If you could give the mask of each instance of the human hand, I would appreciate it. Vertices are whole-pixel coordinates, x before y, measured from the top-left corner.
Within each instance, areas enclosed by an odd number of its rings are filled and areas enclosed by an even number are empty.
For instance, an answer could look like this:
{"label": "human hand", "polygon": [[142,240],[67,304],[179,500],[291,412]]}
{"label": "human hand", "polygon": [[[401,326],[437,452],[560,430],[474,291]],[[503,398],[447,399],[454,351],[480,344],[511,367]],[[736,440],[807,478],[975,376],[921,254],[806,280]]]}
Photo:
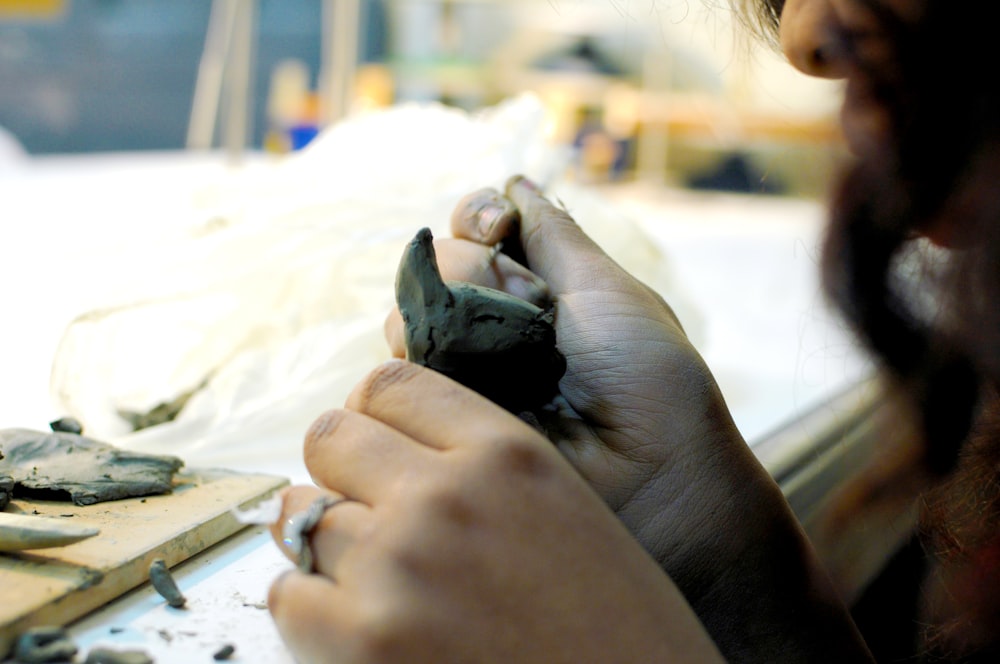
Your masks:
{"label": "human hand", "polygon": [[[283,522],[328,491],[349,499],[328,509],[310,537],[317,574],[287,573],[272,587],[268,604],[283,637],[300,662],[487,662],[560,663],[657,661],[718,662],[722,659],[676,588],[575,471],[543,437],[519,419],[445,377],[413,364],[393,361],[372,372],[349,396],[345,409],[328,412],[313,425],[306,439],[305,456],[311,475],[321,488],[297,487],[285,492]],[[273,535],[279,543],[283,535],[275,525]],[[436,406],[448,404],[447,417]]]}
{"label": "human hand", "polygon": [[[452,217],[453,240],[435,243],[444,279],[472,282],[503,289],[540,304],[550,300],[554,308],[557,344],[568,365],[554,403],[531,414],[534,421],[677,584],[729,659],[746,659],[749,653],[763,661],[833,656],[847,662],[864,650],[845,611],[833,593],[781,492],[752,454],[733,422],[716,382],[664,299],[615,263],[579,228],[567,212],[551,204],[530,182],[516,177],[508,183],[505,196],[489,189],[473,193],[458,205]],[[394,311],[386,321],[386,335],[394,355],[404,356],[402,321]],[[492,247],[502,240],[523,260],[523,266],[501,254],[491,263]],[[789,640],[789,629],[799,636]]]}
{"label": "human hand", "polygon": [[[688,340],[674,314],[661,297],[622,269],[582,232],[567,212],[552,205],[526,180],[514,178],[508,185],[506,197],[492,190],[480,190],[462,200],[451,219],[455,239],[435,242],[441,270],[446,279],[472,282],[505,290],[542,306],[554,304],[557,343],[568,364],[555,404],[532,414],[546,434],[660,562],[666,565],[679,541],[697,543],[711,533],[694,533],[693,528],[708,527],[713,534],[718,524],[698,513],[702,505],[714,511],[717,499],[691,500],[690,489],[717,490],[714,478],[724,475],[735,465],[758,474],[710,372]],[[386,322],[386,336],[394,356],[404,357],[402,321],[395,310]],[[685,520],[672,519],[669,542],[655,518],[683,496]],[[500,241],[522,255],[525,267],[501,253],[491,260],[494,245]],[[696,482],[695,475],[714,480]]]}

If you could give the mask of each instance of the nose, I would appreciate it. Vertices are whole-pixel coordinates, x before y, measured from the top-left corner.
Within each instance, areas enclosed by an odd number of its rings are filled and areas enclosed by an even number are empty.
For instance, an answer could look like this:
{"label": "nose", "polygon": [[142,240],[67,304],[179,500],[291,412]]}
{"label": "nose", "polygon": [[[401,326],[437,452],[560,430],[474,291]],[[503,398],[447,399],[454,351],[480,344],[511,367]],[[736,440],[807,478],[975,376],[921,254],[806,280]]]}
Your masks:
{"label": "nose", "polygon": [[793,66],[811,76],[833,79],[846,77],[847,63],[845,56],[844,26],[834,0],[786,0],[781,13],[779,34],[781,47],[786,57]]}

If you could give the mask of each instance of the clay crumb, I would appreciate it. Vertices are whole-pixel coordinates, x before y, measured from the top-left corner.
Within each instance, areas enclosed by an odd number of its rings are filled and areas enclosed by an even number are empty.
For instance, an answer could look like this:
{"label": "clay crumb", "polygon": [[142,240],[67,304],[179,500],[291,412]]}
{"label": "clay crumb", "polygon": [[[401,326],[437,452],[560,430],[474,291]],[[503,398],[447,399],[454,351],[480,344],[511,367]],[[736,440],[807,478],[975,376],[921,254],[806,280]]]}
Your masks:
{"label": "clay crumb", "polygon": [[213,654],[213,659],[217,661],[227,660],[233,655],[235,651],[235,647],[231,644],[226,644]]}
{"label": "clay crumb", "polygon": [[55,432],[64,432],[76,434],[82,434],[83,428],[80,422],[74,418],[70,417],[63,417],[50,422],[49,425],[51,430]]}
{"label": "clay crumb", "polygon": [[78,649],[64,628],[56,626],[41,626],[27,630],[18,637],[14,650],[14,657],[16,661],[25,664],[41,664],[49,662],[60,662],[72,660]]}
{"label": "clay crumb", "polygon": [[123,650],[119,651],[108,648],[99,647],[91,650],[86,657],[84,664],[154,664],[154,659],[145,652],[140,650]]}
{"label": "clay crumb", "polygon": [[186,599],[177,586],[176,583],[162,558],[157,558],[151,564],[149,570],[149,577],[153,586],[162,597],[167,600],[168,605],[175,608],[180,608],[184,607],[186,603]]}

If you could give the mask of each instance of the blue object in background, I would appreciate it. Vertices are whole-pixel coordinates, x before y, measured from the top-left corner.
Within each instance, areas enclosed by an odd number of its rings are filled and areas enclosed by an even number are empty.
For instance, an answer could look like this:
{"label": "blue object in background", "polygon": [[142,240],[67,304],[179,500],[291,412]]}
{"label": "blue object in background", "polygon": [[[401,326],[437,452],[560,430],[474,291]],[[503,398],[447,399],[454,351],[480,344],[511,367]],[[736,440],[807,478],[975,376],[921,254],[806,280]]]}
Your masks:
{"label": "blue object in background", "polygon": [[[198,65],[202,52],[212,3],[205,0],[69,0],[65,14],[53,21],[28,20],[0,22],[0,124],[16,136],[30,154],[123,150],[179,149],[184,147]],[[259,0],[256,28],[256,62],[254,80],[253,145],[260,146],[266,129],[265,105],[271,68],[280,61],[292,57],[306,62],[315,77],[320,61],[320,3],[315,0]],[[384,10],[381,0],[365,0],[361,61],[382,60],[385,48]]]}
{"label": "blue object in background", "polygon": [[293,127],[288,130],[288,134],[290,141],[290,147],[293,151],[301,149],[307,145],[317,136],[319,131],[317,126],[313,125],[301,125]]}

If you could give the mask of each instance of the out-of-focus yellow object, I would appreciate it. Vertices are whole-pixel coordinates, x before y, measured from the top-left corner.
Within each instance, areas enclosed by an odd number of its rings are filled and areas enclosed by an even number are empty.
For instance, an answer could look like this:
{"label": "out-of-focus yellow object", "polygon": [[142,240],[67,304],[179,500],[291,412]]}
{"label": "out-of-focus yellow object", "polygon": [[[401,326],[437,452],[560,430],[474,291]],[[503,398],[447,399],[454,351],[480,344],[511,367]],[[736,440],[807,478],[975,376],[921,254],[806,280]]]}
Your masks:
{"label": "out-of-focus yellow object", "polygon": [[65,0],[0,0],[0,20],[12,18],[56,18],[62,14],[67,4]]}
{"label": "out-of-focus yellow object", "polygon": [[394,100],[395,92],[395,85],[391,71],[384,65],[376,63],[370,63],[359,66],[356,73],[354,111],[372,111],[390,106]]}

